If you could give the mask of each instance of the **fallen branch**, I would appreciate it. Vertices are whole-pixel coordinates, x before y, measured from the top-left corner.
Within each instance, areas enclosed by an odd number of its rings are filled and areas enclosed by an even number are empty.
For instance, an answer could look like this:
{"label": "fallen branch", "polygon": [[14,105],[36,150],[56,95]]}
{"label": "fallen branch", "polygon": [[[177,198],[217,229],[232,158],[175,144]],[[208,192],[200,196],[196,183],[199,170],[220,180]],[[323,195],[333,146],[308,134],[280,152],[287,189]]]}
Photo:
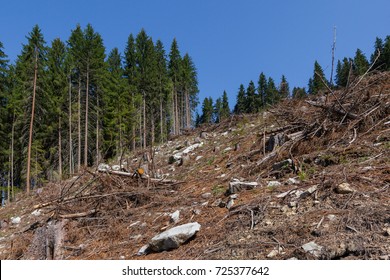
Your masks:
{"label": "fallen branch", "polygon": [[[137,177],[143,180],[151,180],[149,181],[154,183],[161,184],[175,184],[184,183],[179,181],[173,180],[161,179],[145,177]],[[112,174],[115,175],[130,177],[133,177],[134,174],[126,172],[121,171],[107,170],[98,170],[99,172]]]}
{"label": "fallen branch", "polygon": [[88,216],[97,212],[95,211],[97,210],[94,209],[84,212],[69,214],[65,214],[59,215],[59,217],[65,219],[78,218]]}

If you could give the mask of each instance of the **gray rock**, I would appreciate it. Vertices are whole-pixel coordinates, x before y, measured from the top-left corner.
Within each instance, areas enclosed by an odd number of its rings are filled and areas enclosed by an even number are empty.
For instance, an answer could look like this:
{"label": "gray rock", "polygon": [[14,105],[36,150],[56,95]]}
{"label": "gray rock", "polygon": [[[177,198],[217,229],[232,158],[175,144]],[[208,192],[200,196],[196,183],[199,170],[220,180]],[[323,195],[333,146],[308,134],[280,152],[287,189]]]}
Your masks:
{"label": "gray rock", "polygon": [[144,245],[138,252],[137,254],[138,256],[145,255],[149,253],[150,253],[151,250],[150,249],[149,245]]}
{"label": "gray rock", "polygon": [[282,185],[280,182],[276,181],[269,181],[267,185],[267,187],[272,187],[270,188],[274,187],[278,187]]}
{"label": "gray rock", "polygon": [[201,159],[202,158],[204,157],[202,156],[197,156],[195,159],[195,161],[197,161]]}
{"label": "gray rock", "polygon": [[270,152],[274,151],[275,148],[283,145],[287,140],[287,136],[283,133],[279,133],[275,135],[272,135],[269,139],[266,144],[266,152]]}
{"label": "gray rock", "polygon": [[181,211],[177,210],[175,212],[170,215],[171,222],[175,223],[175,224],[179,221],[180,217],[180,212]]}
{"label": "gray rock", "polygon": [[351,187],[350,189],[350,184],[346,183],[342,183],[340,184],[335,188],[335,192],[339,194],[346,194],[353,193],[354,191]]}
{"label": "gray rock", "polygon": [[195,222],[194,223],[190,223],[178,226],[170,229],[159,234],[152,238],[149,243],[149,247],[151,251],[158,252],[175,249],[187,241],[191,238],[200,230],[201,226],[199,223]]}
{"label": "gray rock", "polygon": [[313,186],[309,188],[305,191],[304,191],[301,193],[300,193],[299,197],[301,198],[305,198],[309,196],[313,193],[318,189],[318,185],[313,185]]}
{"label": "gray rock", "polygon": [[202,131],[200,134],[200,138],[205,139],[209,138],[207,137],[209,136],[207,132]]}
{"label": "gray rock", "polygon": [[121,169],[122,168],[118,165],[112,165],[111,169],[112,167],[112,170],[116,171],[120,171]]}
{"label": "gray rock", "polygon": [[41,215],[41,210],[39,209],[34,210],[31,214],[31,215],[36,216],[36,217]]}
{"label": "gray rock", "polygon": [[321,253],[323,246],[321,246],[317,244],[313,241],[310,242],[303,245],[302,246],[303,250],[306,252],[310,253],[316,257],[319,257]]}
{"label": "gray rock", "polygon": [[221,207],[222,201],[221,197],[220,199],[219,197],[218,199],[214,201],[211,205],[213,207]]}
{"label": "gray rock", "polygon": [[211,198],[212,196],[212,194],[208,192],[207,193],[203,193],[201,196],[202,198],[207,199]]}
{"label": "gray rock", "polygon": [[233,199],[237,199],[238,198],[238,194],[233,194],[229,196],[231,197],[229,198]]}
{"label": "gray rock", "polygon": [[226,205],[227,210],[228,209],[231,209],[234,205],[234,199],[230,199]]}
{"label": "gray rock", "polygon": [[298,179],[292,178],[290,178],[285,182],[289,185],[296,185],[300,184],[300,181]]}
{"label": "gray rock", "polygon": [[272,258],[278,255],[279,253],[277,249],[273,249],[267,256],[267,258]]}
{"label": "gray rock", "polygon": [[107,171],[111,170],[111,167],[107,164],[101,163],[100,165],[99,163],[98,170],[101,171]]}

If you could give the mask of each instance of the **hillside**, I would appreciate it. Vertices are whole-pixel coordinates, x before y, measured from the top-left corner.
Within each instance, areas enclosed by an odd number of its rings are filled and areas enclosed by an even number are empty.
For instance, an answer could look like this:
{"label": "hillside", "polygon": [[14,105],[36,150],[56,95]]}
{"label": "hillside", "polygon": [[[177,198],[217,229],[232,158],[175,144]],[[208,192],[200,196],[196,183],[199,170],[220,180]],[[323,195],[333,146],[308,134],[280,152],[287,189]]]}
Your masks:
{"label": "hillside", "polygon": [[[259,114],[234,116],[220,123],[191,130],[153,149],[126,156],[105,166],[87,170],[66,181],[49,183],[29,196],[19,195],[18,200],[1,209],[0,259],[271,259],[390,259],[390,72],[383,72],[364,76],[346,89],[325,92],[305,99],[286,100]],[[158,234],[173,227],[192,222],[200,223],[200,230],[177,249],[138,255],[139,250]],[[132,174],[140,166],[145,172],[141,178]]]}

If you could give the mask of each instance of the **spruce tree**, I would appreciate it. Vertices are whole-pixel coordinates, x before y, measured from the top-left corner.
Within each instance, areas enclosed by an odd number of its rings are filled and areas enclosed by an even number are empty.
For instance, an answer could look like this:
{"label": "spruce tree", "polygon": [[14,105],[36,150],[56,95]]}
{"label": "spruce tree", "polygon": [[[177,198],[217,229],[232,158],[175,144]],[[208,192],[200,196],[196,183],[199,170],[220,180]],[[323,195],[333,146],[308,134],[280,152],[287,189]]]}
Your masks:
{"label": "spruce tree", "polygon": [[[372,55],[371,56],[370,63],[373,64],[373,69],[376,70],[380,70],[380,71],[385,69],[385,61],[383,53],[384,53],[384,44],[382,39],[378,37],[377,36],[374,45],[374,51]],[[379,58],[378,56],[379,54]]]}
{"label": "spruce tree", "polygon": [[257,89],[258,93],[257,106],[259,109],[257,110],[259,110],[263,109],[266,105],[267,84],[267,79],[264,73],[262,71],[259,76],[258,83],[258,87]]}
{"label": "spruce tree", "polygon": [[195,109],[198,103],[197,93],[199,92],[198,87],[197,71],[191,57],[186,53],[183,58],[180,69],[182,74],[181,77],[181,83],[183,94],[184,112],[182,118],[186,121],[183,121],[185,128],[190,128],[192,121],[192,113]]}
{"label": "spruce tree", "polygon": [[228,98],[226,91],[224,91],[222,97],[222,106],[220,116],[220,120],[223,120],[229,117],[230,115],[230,109],[229,105]]}
{"label": "spruce tree", "polygon": [[279,87],[279,94],[280,98],[288,98],[290,95],[289,83],[288,83],[286,78],[283,74],[281,80]]}
{"label": "spruce tree", "polygon": [[179,96],[180,84],[180,78],[181,56],[179,51],[178,44],[175,37],[172,42],[169,55],[169,60],[168,69],[169,76],[172,82],[173,88],[172,101],[173,121],[172,126],[173,124],[172,131],[174,135],[178,135],[180,130],[179,109],[180,107],[179,102],[181,97]]}
{"label": "spruce tree", "polygon": [[221,120],[222,104],[222,102],[221,98],[217,98],[214,106],[214,119],[216,123],[219,123]]}
{"label": "spruce tree", "polygon": [[279,93],[277,89],[274,81],[273,78],[269,77],[267,82],[266,95],[266,104],[269,105],[273,105],[279,102],[280,98]]}
{"label": "spruce tree", "polygon": [[8,152],[9,145],[9,141],[5,139],[9,139],[8,134],[9,130],[8,111],[7,113],[8,101],[8,90],[6,85],[8,76],[8,63],[7,56],[3,50],[3,45],[0,41],[0,139],[4,139],[0,143],[0,170],[6,170],[6,164],[8,161],[9,150]]}
{"label": "spruce tree", "polygon": [[202,105],[202,111],[201,122],[204,123],[212,123],[213,121],[213,111],[214,113],[213,101],[211,97],[207,98],[205,98]]}
{"label": "spruce tree", "polygon": [[353,62],[354,68],[353,66],[354,73],[356,76],[360,76],[364,74],[368,69],[369,68],[369,64],[368,61],[363,53],[360,49],[357,49]]}
{"label": "spruce tree", "polygon": [[246,91],[246,99],[245,108],[246,108],[245,112],[248,113],[256,113],[258,109],[256,105],[256,89],[253,81],[250,81]]}
{"label": "spruce tree", "polygon": [[241,84],[239,88],[239,90],[237,96],[236,104],[234,108],[234,113],[238,115],[240,114],[244,114],[246,110],[246,94],[245,89],[243,84]]}
{"label": "spruce tree", "polygon": [[336,82],[337,86],[342,87],[346,87],[349,80],[351,69],[352,71],[352,67],[353,63],[352,60],[345,57],[342,62],[338,61],[336,69]]}
{"label": "spruce tree", "polygon": [[320,92],[322,90],[326,88],[326,85],[327,81],[324,74],[323,70],[319,63],[316,61],[315,60],[314,67],[313,76],[309,81],[309,93],[312,94],[316,94]]}
{"label": "spruce tree", "polygon": [[305,98],[307,95],[306,89],[305,88],[295,87],[294,87],[292,91],[292,98],[297,99],[301,98]]}

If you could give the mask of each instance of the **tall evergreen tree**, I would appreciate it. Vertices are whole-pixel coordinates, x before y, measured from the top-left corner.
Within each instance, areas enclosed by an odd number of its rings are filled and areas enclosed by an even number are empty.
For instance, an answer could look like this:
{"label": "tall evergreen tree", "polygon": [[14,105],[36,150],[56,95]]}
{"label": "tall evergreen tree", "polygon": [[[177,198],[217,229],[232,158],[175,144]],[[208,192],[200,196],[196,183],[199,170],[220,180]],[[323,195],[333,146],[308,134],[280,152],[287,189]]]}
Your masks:
{"label": "tall evergreen tree", "polygon": [[258,83],[258,89],[257,87],[258,95],[258,99],[257,101],[259,110],[265,107],[266,105],[267,84],[267,79],[264,73],[262,71],[259,76]]}
{"label": "tall evergreen tree", "polygon": [[[10,138],[8,136],[9,127],[7,107],[8,107],[8,90],[6,85],[8,76],[8,60],[6,55],[3,50],[3,45],[0,41],[0,139],[3,139],[3,141],[0,141],[0,170],[5,170],[6,164],[8,161],[8,157],[9,153],[8,148],[9,141],[5,140]],[[0,175],[1,178],[1,172]]]}
{"label": "tall evergreen tree", "polygon": [[249,113],[255,113],[257,112],[256,95],[256,89],[253,81],[250,81],[246,91],[246,103],[245,105],[246,111],[244,112]]}
{"label": "tall evergreen tree", "polygon": [[197,93],[199,92],[198,87],[197,71],[191,57],[186,53],[182,59],[181,68],[181,79],[183,95],[184,111],[182,118],[184,119],[183,124],[184,128],[190,128],[192,121],[192,113],[195,109],[198,103]]}
{"label": "tall evergreen tree", "polygon": [[360,76],[364,74],[367,70],[369,68],[369,64],[368,61],[363,53],[360,49],[357,49],[353,62],[354,66],[354,74],[358,76]]}
{"label": "tall evergreen tree", "polygon": [[230,109],[228,100],[228,96],[226,92],[227,91],[224,91],[222,97],[222,106],[220,116],[220,120],[223,120],[229,117],[230,115]]}
{"label": "tall evergreen tree", "polygon": [[246,111],[246,94],[245,89],[243,84],[241,84],[239,88],[239,90],[237,96],[236,104],[234,108],[234,113],[237,114],[244,114]]}
{"label": "tall evergreen tree", "polygon": [[309,93],[312,94],[316,94],[320,91],[326,88],[326,85],[327,81],[324,74],[323,70],[319,63],[316,61],[315,60],[314,67],[313,76],[309,81]]}
{"label": "tall evergreen tree", "polygon": [[181,56],[179,51],[178,44],[176,38],[174,38],[171,45],[169,56],[168,73],[173,85],[172,104],[173,115],[172,122],[173,128],[172,126],[172,131],[174,135],[179,134],[180,128],[179,111],[180,105],[178,104],[180,100],[179,92],[180,88],[180,78]]}
{"label": "tall evergreen tree", "polygon": [[[35,123],[36,105],[37,97],[43,95],[44,91],[45,68],[47,48],[41,31],[38,25],[35,25],[27,37],[28,42],[23,47],[22,53],[18,58],[17,64],[19,77],[18,78],[20,82],[19,87],[25,95],[31,95],[31,103],[28,104],[29,120],[29,128],[27,150],[27,159],[26,164],[27,168],[26,173],[26,192],[29,193],[31,186],[31,169],[32,153],[34,149],[35,158],[37,158],[38,153],[42,155],[42,148],[38,138],[33,144],[33,139]],[[36,180],[41,169],[38,165],[37,159],[35,162],[35,172]],[[39,101],[43,104],[43,99]]]}
{"label": "tall evergreen tree", "polygon": [[307,95],[306,89],[305,88],[295,87],[294,87],[292,91],[292,98],[305,98]]}
{"label": "tall evergreen tree", "polygon": [[[377,70],[381,70],[385,69],[385,60],[383,55],[384,51],[384,46],[383,41],[381,38],[377,37],[376,38],[374,45],[374,52],[371,56],[371,64],[373,64],[373,69]],[[379,54],[379,58],[378,56]]]}
{"label": "tall evergreen tree", "polygon": [[288,83],[286,78],[283,74],[281,80],[279,87],[279,96],[282,98],[288,98],[290,94],[289,83]]}
{"label": "tall evergreen tree", "polygon": [[214,113],[213,101],[211,97],[208,98],[206,97],[203,102],[202,107],[202,111],[201,122],[204,123],[212,123],[213,121],[213,111]]}
{"label": "tall evergreen tree", "polygon": [[222,105],[222,101],[221,98],[217,98],[214,106],[214,116],[213,120],[214,119],[216,123],[219,123],[221,120]]}
{"label": "tall evergreen tree", "polygon": [[267,82],[266,95],[266,104],[268,105],[272,105],[277,103],[280,99],[279,93],[277,89],[274,81],[273,78],[269,77]]}
{"label": "tall evergreen tree", "polygon": [[340,59],[337,64],[336,71],[336,82],[337,86],[344,87],[346,87],[348,83],[349,79],[350,73],[352,70],[352,66],[353,64],[352,60],[345,57],[341,63]]}

